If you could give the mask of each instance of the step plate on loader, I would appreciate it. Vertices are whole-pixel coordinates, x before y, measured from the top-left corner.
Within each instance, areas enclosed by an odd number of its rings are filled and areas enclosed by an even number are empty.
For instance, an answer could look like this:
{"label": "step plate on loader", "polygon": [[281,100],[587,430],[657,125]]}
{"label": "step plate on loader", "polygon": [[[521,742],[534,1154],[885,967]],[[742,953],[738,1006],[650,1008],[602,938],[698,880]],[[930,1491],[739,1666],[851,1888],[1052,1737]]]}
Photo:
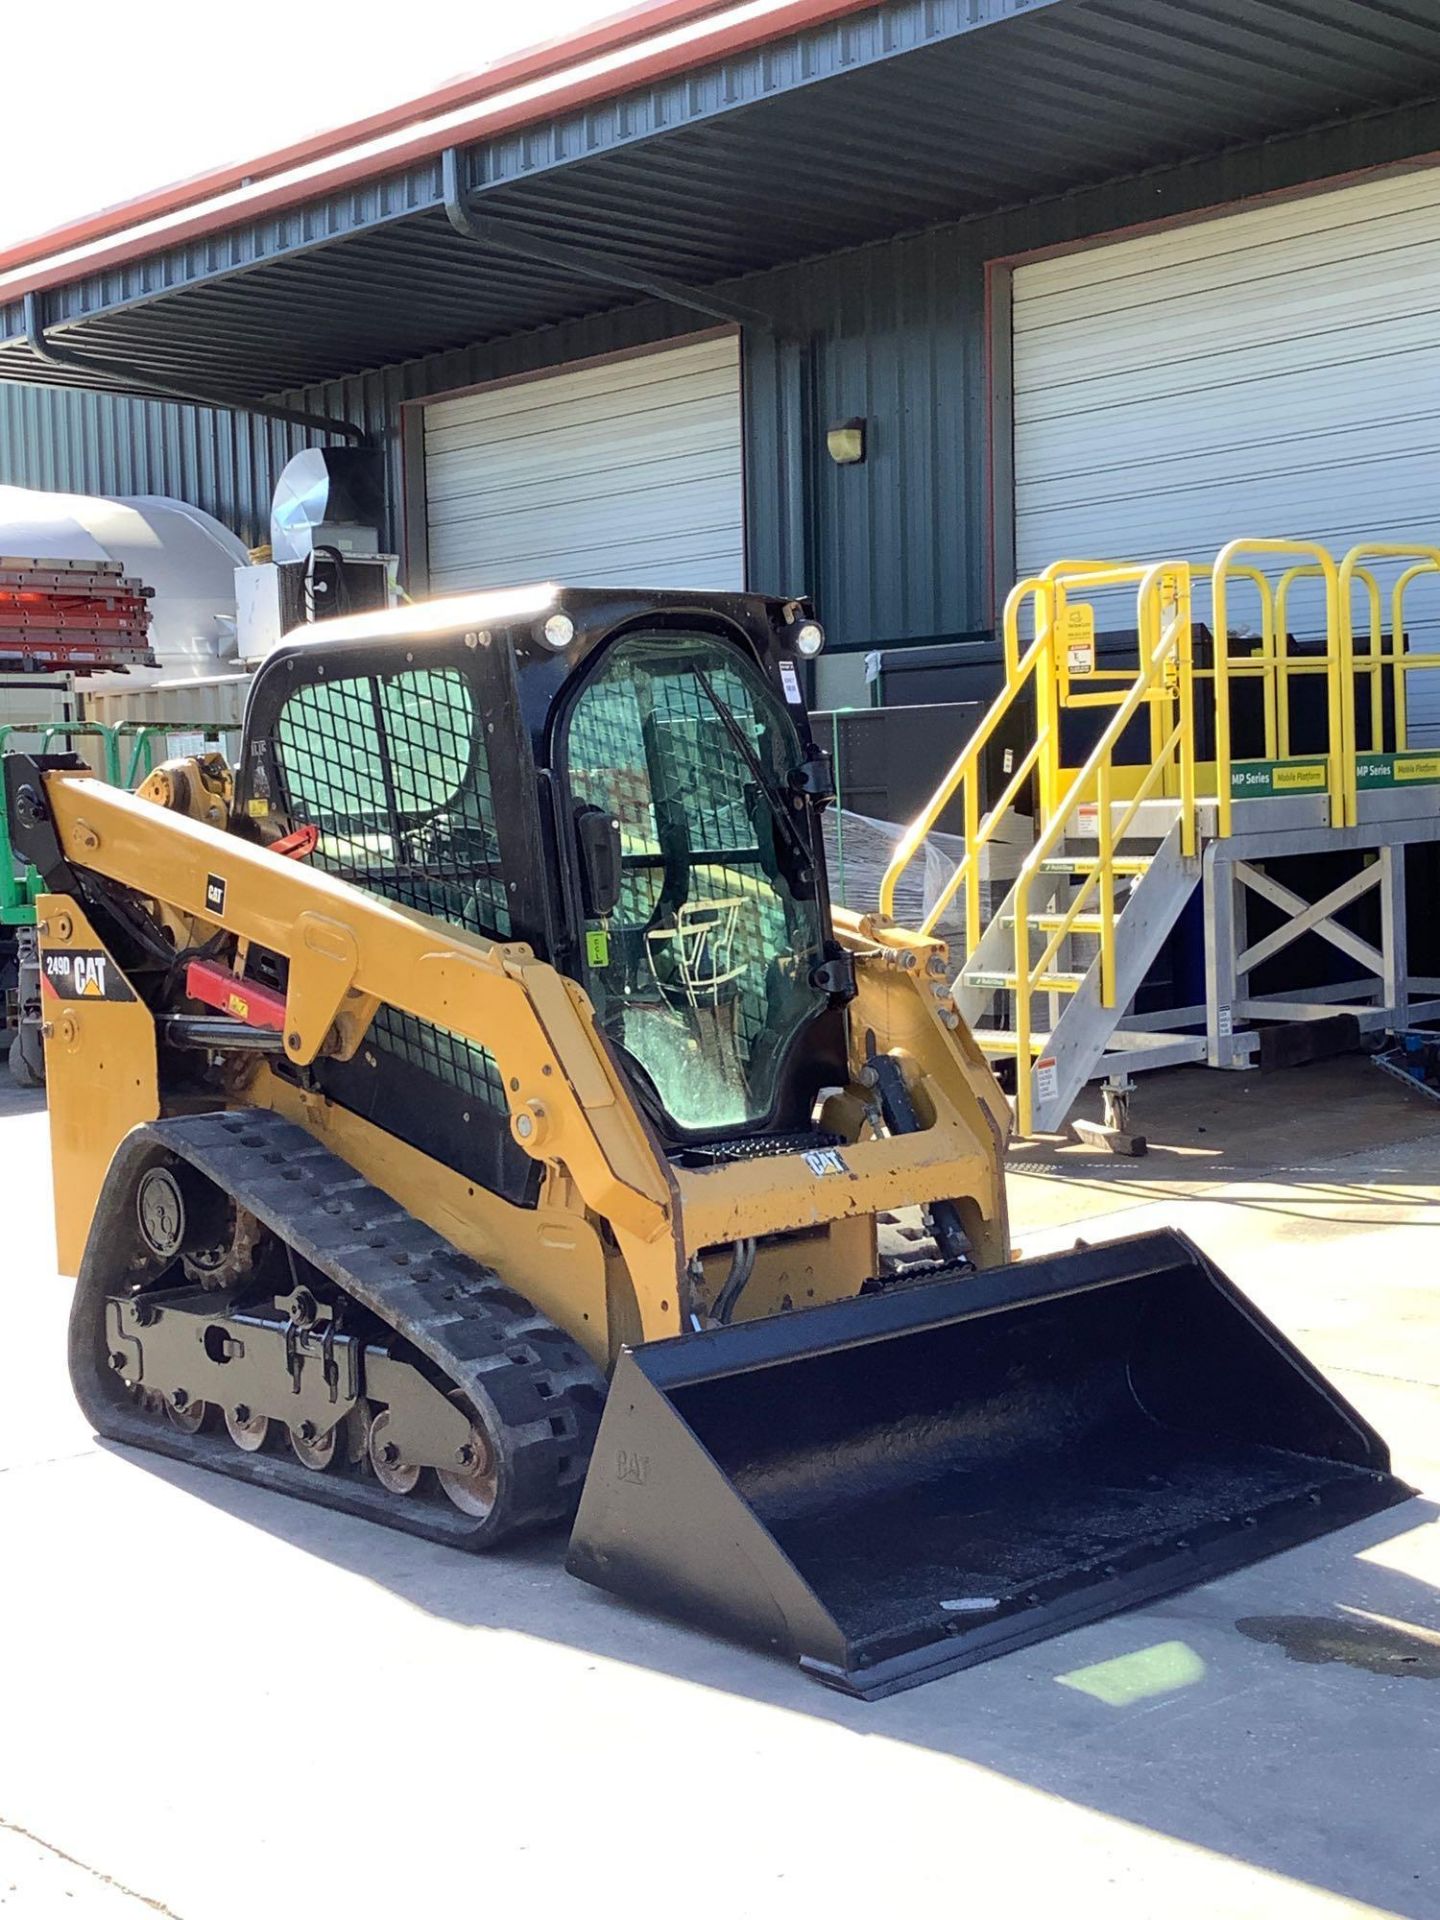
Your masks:
{"label": "step plate on loader", "polygon": [[567,1562],[579,1577],[659,1610],[796,1659],[818,1678],[863,1698],[880,1697],[1243,1566],[1402,1501],[1413,1491],[1391,1475],[1385,1443],[1182,1234],[1154,1233],[978,1275],[958,1276],[626,1351],[613,1379]]}

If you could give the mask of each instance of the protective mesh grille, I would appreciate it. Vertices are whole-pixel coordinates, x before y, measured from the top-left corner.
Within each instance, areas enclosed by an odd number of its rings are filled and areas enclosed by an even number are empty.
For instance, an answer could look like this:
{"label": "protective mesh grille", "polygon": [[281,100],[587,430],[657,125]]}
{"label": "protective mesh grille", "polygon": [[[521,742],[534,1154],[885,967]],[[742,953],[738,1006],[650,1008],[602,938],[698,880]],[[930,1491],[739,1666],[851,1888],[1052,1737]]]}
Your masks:
{"label": "protective mesh grille", "polygon": [[508,1105],[498,1065],[489,1051],[444,1028],[423,1021],[396,1008],[382,1005],[369,1031],[368,1041],[466,1096],[506,1113]]}
{"label": "protective mesh grille", "polygon": [[[449,669],[350,678],[301,686],[285,701],[276,728],[276,756],[283,808],[295,824],[312,824],[319,832],[313,864],[369,891],[475,932],[506,938],[511,930],[484,738],[464,674]],[[489,1050],[392,1007],[382,1007],[370,1029],[369,1042],[466,1095],[503,1111],[507,1105],[497,1065]]]}
{"label": "protective mesh grille", "polygon": [[313,824],[320,834],[315,865],[397,902],[478,932],[508,937],[511,925],[502,875],[488,760],[466,677],[454,670],[433,670],[316,683],[299,688],[284,703],[277,726],[276,747],[283,805],[296,824]]}

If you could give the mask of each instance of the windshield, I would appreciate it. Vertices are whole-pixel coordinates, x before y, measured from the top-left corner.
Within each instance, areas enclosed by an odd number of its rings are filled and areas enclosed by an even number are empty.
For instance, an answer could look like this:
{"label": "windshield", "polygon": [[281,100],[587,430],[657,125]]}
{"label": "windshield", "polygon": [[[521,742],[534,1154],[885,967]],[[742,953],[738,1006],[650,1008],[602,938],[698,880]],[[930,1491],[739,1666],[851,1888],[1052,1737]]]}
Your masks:
{"label": "windshield", "polygon": [[598,806],[619,822],[623,857],[619,906],[607,919],[586,922],[586,982],[607,1035],[635,1062],[674,1124],[693,1133],[740,1128],[762,1121],[774,1104],[780,1067],[791,1039],[827,998],[810,980],[821,959],[823,931],[810,856],[806,813],[793,808],[787,778],[801,762],[800,742],[783,706],[739,650],[709,635],[637,634],[619,641],[577,699],[569,722],[567,753],[572,804]]}

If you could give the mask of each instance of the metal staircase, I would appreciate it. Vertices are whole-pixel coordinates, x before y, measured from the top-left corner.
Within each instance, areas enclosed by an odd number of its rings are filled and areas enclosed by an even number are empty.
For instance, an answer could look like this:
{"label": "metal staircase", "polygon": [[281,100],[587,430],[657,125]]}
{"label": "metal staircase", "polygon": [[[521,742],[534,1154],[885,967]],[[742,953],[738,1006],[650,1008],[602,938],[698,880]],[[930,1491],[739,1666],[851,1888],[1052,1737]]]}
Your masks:
{"label": "metal staircase", "polygon": [[[1036,993],[1046,1005],[1046,1025],[1023,1038],[1013,1023],[1017,996],[1015,927],[1021,925],[1017,882],[961,970],[955,986],[956,1005],[988,1057],[1017,1059],[1023,1050],[1034,1058],[1030,1078],[1031,1128],[1042,1133],[1059,1129],[1083,1086],[1104,1067],[1107,1052],[1114,1052],[1116,1068],[1149,1036],[1120,1032],[1121,1015],[1139,990],[1202,876],[1200,859],[1183,853],[1178,801],[1147,802],[1140,825],[1131,824],[1112,863],[1115,885],[1113,994],[1107,1006],[1103,988],[1101,958],[1102,915],[1075,910],[1076,895],[1099,871],[1094,838],[1070,842],[1037,864],[1026,918],[1028,959]],[[1037,968],[1058,933],[1063,943],[1041,974]],[[998,1013],[1003,1025],[989,1024]]]}
{"label": "metal staircase", "polygon": [[[880,890],[880,910],[890,912],[897,878],[954,795],[962,797],[967,854],[920,930],[930,932],[953,897],[963,891],[966,957],[955,985],[956,1003],[986,1053],[1016,1060],[1016,1114],[1021,1133],[1057,1126],[1104,1054],[1123,1014],[1200,875],[1197,857],[1189,566],[1179,562],[1150,567],[1065,561],[1014,590],[1006,607],[1007,685],[927,809],[904,837]],[[1000,911],[986,917],[979,884],[979,854],[1021,792],[1032,787],[1037,801],[1037,837]],[[1133,671],[1096,670],[1093,606],[1077,596],[1127,585],[1136,591],[1138,659]],[[980,815],[980,755],[1023,698],[1034,736],[993,805]],[[1090,706],[1111,714],[1083,768],[1060,768],[1059,714]],[[1115,752],[1135,721],[1149,716],[1149,768],[1120,769]],[[1027,601],[1033,606],[1035,638],[1021,657],[1018,619]],[[1000,998],[1004,1024],[987,1025]],[[1134,790],[1117,798],[1122,781]]]}
{"label": "metal staircase", "polygon": [[[1409,676],[1440,669],[1440,654],[1408,647],[1405,595],[1416,582],[1440,582],[1440,547],[1365,542],[1338,560],[1312,541],[1232,540],[1207,568],[1213,657],[1197,667],[1191,629],[1192,566],[1062,560],[1013,588],[1004,612],[1005,686],[920,816],[904,834],[879,889],[879,911],[893,914],[896,884],[948,807],[959,803],[966,853],[917,930],[932,937],[943,915],[964,920],[955,1005],[991,1060],[1013,1062],[1018,1133],[1058,1129],[1087,1079],[1104,1079],[1123,1094],[1128,1072],[1193,1060],[1228,1069],[1271,1055],[1305,1056],[1305,1044],[1273,1046],[1275,1026],[1344,1017],[1364,1032],[1440,1018],[1440,977],[1412,977],[1407,970],[1405,848],[1440,839],[1440,750],[1412,747],[1405,730]],[[1204,1002],[1137,1015],[1134,998],[1197,887],[1204,898]],[[1360,968],[1358,978],[1259,992],[1251,977],[1308,933],[1327,941]],[[1103,668],[1096,650],[1094,596],[1120,588],[1135,592],[1135,665]],[[983,881],[986,853],[1012,809],[1034,823],[1034,839],[1005,900],[995,903]],[[1296,862],[1328,851],[1346,856],[1354,871],[1315,900],[1295,891]],[[1083,766],[1063,765],[1062,715],[1099,709],[1107,718]],[[1298,582],[1322,605],[1318,634],[1297,647],[1289,614]],[[1378,900],[1378,945],[1340,916],[1373,887]],[[1241,585],[1258,599],[1258,621],[1239,635],[1230,626],[1229,599]],[[1247,931],[1247,900],[1259,896],[1272,924],[1253,941]],[[1235,728],[1243,723],[1264,756],[1235,758]],[[1291,720],[1305,710],[1309,744],[1297,751]],[[987,791],[984,768],[1003,764],[1004,790]],[[1388,620],[1378,567],[1389,572]],[[1369,614],[1357,634],[1353,601]]]}

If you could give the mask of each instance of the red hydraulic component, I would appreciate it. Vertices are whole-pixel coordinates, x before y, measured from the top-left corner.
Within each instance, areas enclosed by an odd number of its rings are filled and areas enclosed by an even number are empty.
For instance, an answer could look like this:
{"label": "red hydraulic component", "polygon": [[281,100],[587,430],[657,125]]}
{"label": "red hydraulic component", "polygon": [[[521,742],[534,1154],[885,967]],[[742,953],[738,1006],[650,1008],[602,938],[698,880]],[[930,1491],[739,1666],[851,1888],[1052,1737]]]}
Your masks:
{"label": "red hydraulic component", "polygon": [[242,978],[214,962],[196,960],[189,963],[186,978],[186,991],[188,996],[233,1017],[247,1026],[282,1031],[285,1024],[285,997],[274,990]]}
{"label": "red hydraulic component", "polygon": [[303,825],[269,843],[268,850],[273,853],[294,859],[304,859],[314,852],[319,840],[319,831],[314,825]]}

